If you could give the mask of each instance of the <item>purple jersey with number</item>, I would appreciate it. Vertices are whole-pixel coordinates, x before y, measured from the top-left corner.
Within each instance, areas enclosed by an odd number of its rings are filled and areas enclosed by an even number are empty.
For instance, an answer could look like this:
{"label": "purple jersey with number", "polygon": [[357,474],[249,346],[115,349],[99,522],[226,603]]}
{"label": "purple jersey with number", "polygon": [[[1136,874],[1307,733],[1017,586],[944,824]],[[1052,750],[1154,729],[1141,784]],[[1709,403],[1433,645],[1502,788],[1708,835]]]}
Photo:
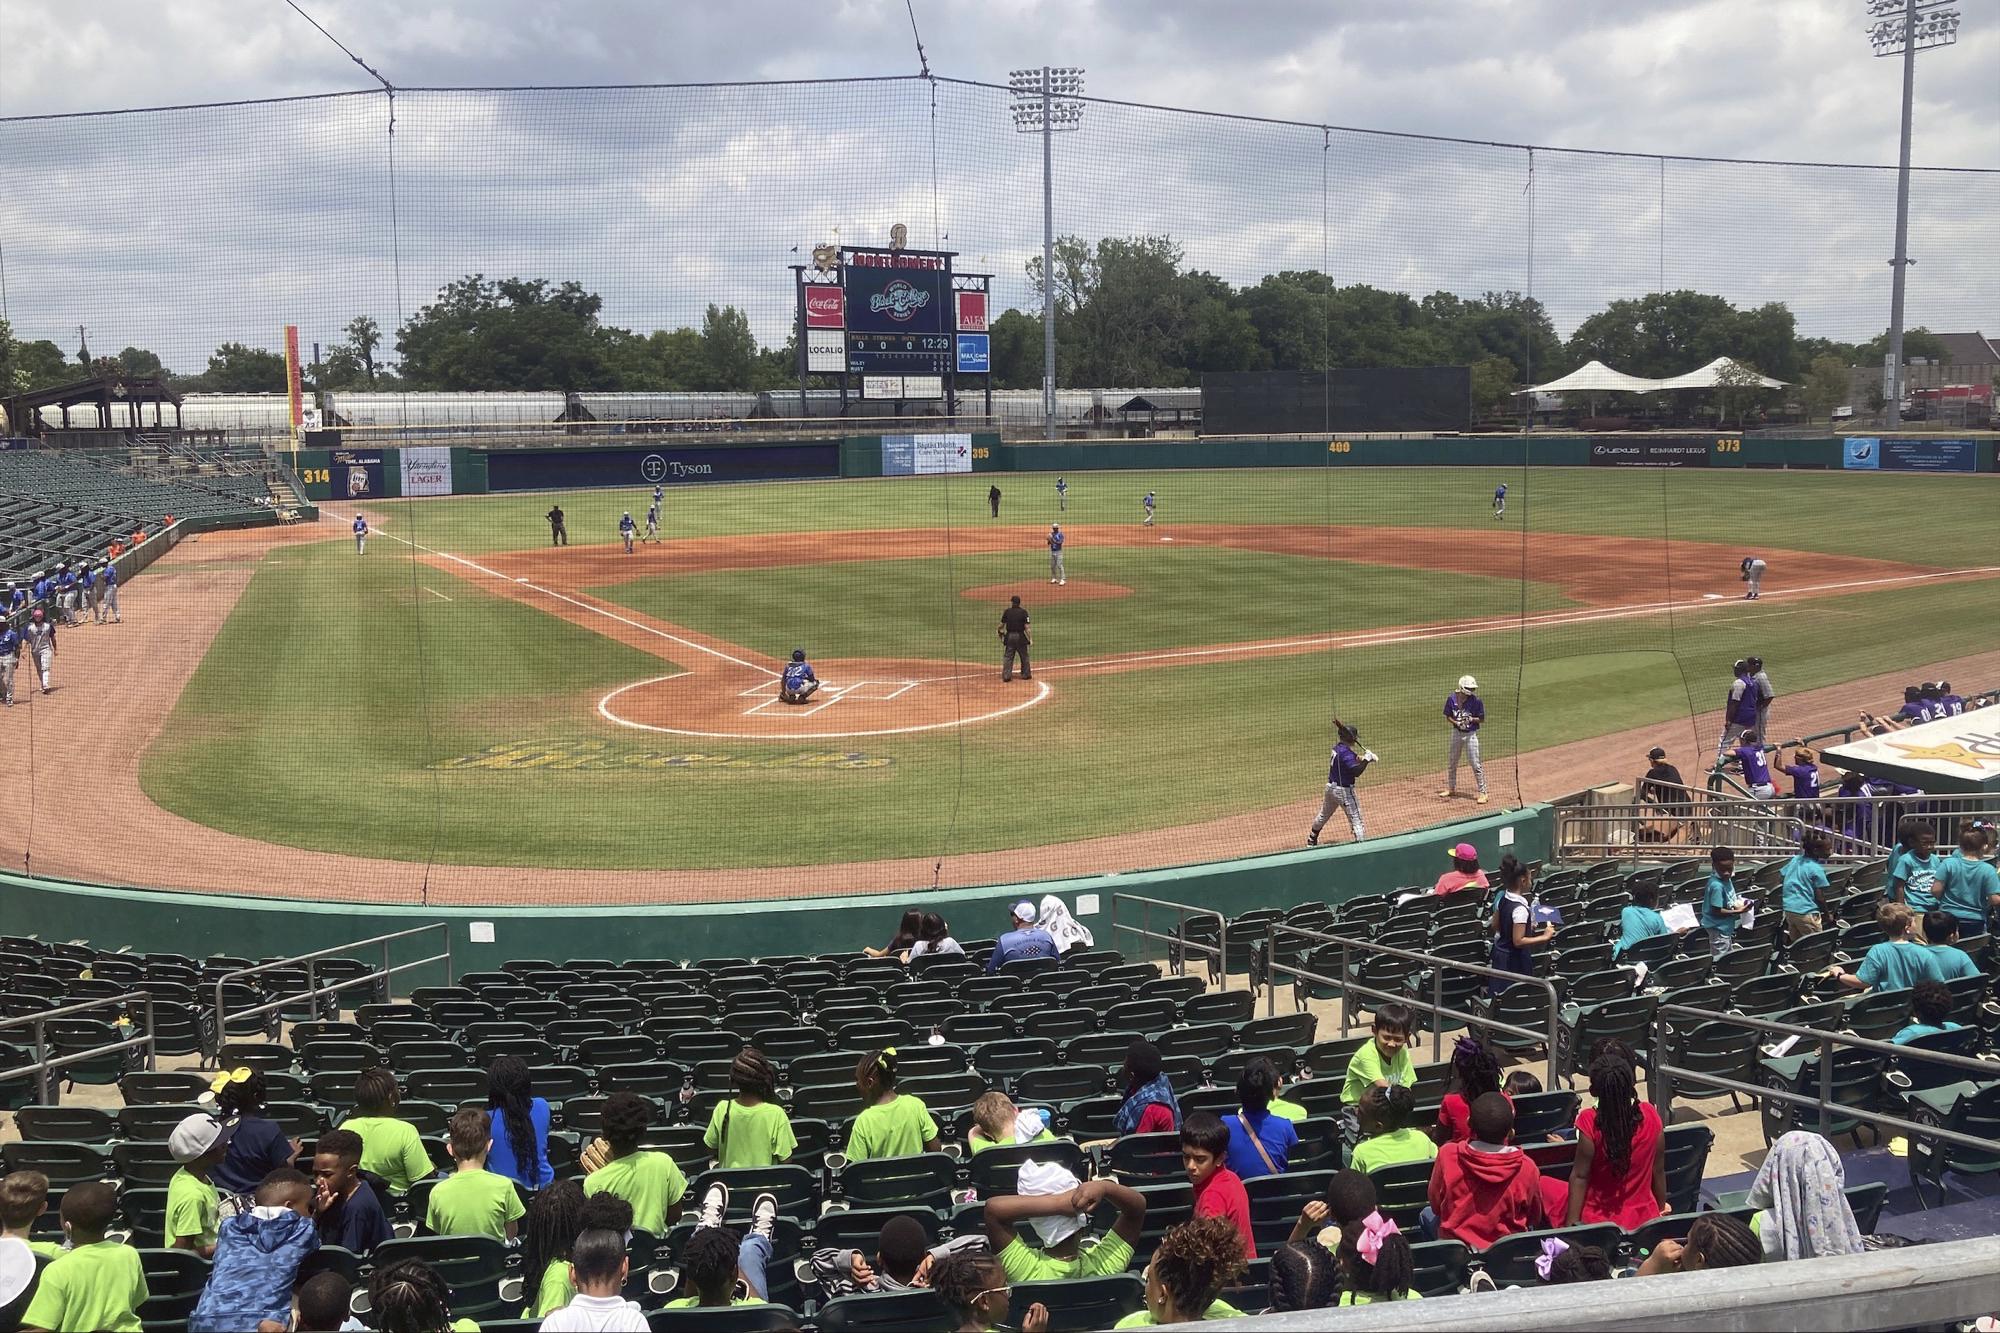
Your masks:
{"label": "purple jersey with number", "polygon": [[1454,692],[1447,697],[1443,707],[1443,714],[1458,729],[1469,733],[1477,731],[1484,718],[1484,704],[1475,694],[1461,694]]}
{"label": "purple jersey with number", "polygon": [[1361,761],[1353,749],[1345,742],[1340,742],[1332,751],[1328,777],[1329,784],[1352,788],[1361,772]]}
{"label": "purple jersey with number", "polygon": [[1785,765],[1781,771],[1791,778],[1793,786],[1792,793],[1793,797],[1801,799],[1812,799],[1818,797],[1821,791],[1819,773],[1816,765],[1802,764]]}
{"label": "purple jersey with number", "polygon": [[1761,748],[1756,745],[1742,745],[1734,748],[1733,752],[1741,763],[1746,782],[1753,787],[1771,785],[1771,776],[1769,768]]}

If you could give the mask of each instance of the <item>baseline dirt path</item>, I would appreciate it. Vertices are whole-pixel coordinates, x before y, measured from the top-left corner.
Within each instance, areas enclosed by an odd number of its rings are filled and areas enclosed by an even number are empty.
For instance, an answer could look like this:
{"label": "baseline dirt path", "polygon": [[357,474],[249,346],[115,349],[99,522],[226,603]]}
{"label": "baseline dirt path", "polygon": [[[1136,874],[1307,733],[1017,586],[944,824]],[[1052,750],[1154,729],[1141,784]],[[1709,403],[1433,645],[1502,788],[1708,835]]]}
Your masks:
{"label": "baseline dirt path", "polygon": [[[859,863],[712,871],[577,870],[505,866],[424,865],[282,847],[203,826],[154,806],[139,786],[137,765],[267,550],[298,541],[347,539],[302,528],[210,535],[183,544],[126,591],[124,625],[64,632],[53,695],[27,695],[4,719],[16,765],[15,799],[0,805],[0,846],[15,866],[26,847],[36,873],[95,881],[251,895],[410,904],[427,884],[433,904],[663,903],[818,896],[929,885],[935,861],[929,856]],[[1189,862],[1295,848],[1320,800],[1314,774],[1307,773],[1296,802],[1195,824],[1028,848],[945,856],[939,881],[955,887]],[[1714,741],[1720,717],[1712,714],[1542,750],[1487,765],[1496,807],[1545,799],[1597,782],[1631,779],[1650,744],[1664,744],[1687,772]],[[1781,731],[1812,729],[1893,703],[1912,676],[1982,682],[2000,678],[2000,650],[1781,698],[1777,714]],[[1374,835],[1420,828],[1478,807],[1436,800],[1434,777],[1365,786],[1364,806]],[[607,631],[668,656],[644,618],[602,605],[571,609]],[[1840,562],[1814,556],[1810,566],[1817,580],[1901,578],[1918,571],[1876,562]],[[623,561],[622,551],[577,549],[577,563]],[[1451,536],[1429,533],[1439,559],[1455,558]],[[1587,580],[1613,597],[1620,590],[1594,572]],[[1309,554],[1325,553],[1325,537],[1315,529]],[[746,543],[729,558],[751,558],[758,543]],[[1364,553],[1377,562],[1388,552],[1377,544]],[[864,558],[881,558],[883,550],[870,540]],[[1560,562],[1573,568],[1575,549],[1563,549]],[[1783,596],[1782,584],[1771,583],[1765,597]],[[613,582],[593,573],[575,582]],[[1726,589],[1729,567],[1714,577]]]}

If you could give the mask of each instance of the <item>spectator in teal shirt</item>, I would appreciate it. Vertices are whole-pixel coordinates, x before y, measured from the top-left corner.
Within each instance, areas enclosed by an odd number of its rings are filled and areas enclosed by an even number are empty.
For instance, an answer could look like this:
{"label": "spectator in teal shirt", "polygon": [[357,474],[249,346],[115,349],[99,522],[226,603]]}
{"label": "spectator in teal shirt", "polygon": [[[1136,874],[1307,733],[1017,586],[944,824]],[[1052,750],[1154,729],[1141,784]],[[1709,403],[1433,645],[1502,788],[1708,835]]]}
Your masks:
{"label": "spectator in teal shirt", "polygon": [[[1938,865],[1934,887],[1939,906],[1955,918],[1961,928],[1976,934],[1985,934],[1988,908],[2000,900],[2000,871],[1983,857],[1987,849],[1986,833],[1979,828],[1968,828],[1961,834],[1959,850]],[[1926,934],[1928,939],[1929,925],[1926,917]]]}
{"label": "spectator in teal shirt", "polygon": [[1941,981],[1921,981],[1913,988],[1912,1005],[1913,1021],[1896,1033],[1892,1040],[1894,1044],[1902,1045],[1926,1036],[1959,1029],[1962,1025],[1949,1019],[1953,1006],[1953,997]]}
{"label": "spectator in teal shirt", "polygon": [[1892,863],[1885,897],[1889,902],[1902,901],[1918,916],[1937,906],[1935,890],[1940,860],[1934,855],[1935,833],[1928,825],[1912,828],[1902,842],[1905,849]]}
{"label": "spectator in teal shirt", "polygon": [[1612,956],[1615,961],[1628,949],[1643,940],[1671,933],[1657,907],[1658,890],[1656,886],[1638,886],[1630,890],[1632,902],[1621,910],[1619,939],[1612,946]]}
{"label": "spectator in teal shirt", "polygon": [[1830,854],[1830,838],[1824,830],[1812,829],[1804,833],[1801,852],[1786,863],[1782,871],[1781,887],[1787,942],[1792,943],[1823,928],[1822,897],[1829,889],[1829,880],[1824,864]]}
{"label": "spectator in teal shirt", "polygon": [[1937,967],[1942,980],[1949,981],[1981,975],[1981,970],[1971,957],[1956,944],[1959,933],[1959,921],[1944,909],[1933,909],[1924,918],[1924,928],[1928,951]]}
{"label": "spectator in teal shirt", "polygon": [[1940,977],[1936,960],[1928,948],[1907,939],[1913,920],[1909,907],[1902,903],[1884,902],[1877,908],[1877,919],[1888,939],[1870,948],[1856,972],[1848,973],[1836,966],[1829,973],[1845,988],[1854,990],[1873,989],[1879,991],[1906,989],[1923,980],[1938,981]]}
{"label": "spectator in teal shirt", "polygon": [[1711,870],[1699,915],[1700,924],[1708,931],[1713,956],[1719,958],[1733,948],[1733,937],[1742,916],[1749,910],[1748,905],[1737,892],[1733,882],[1735,859],[1733,851],[1725,847],[1715,847],[1711,853]]}

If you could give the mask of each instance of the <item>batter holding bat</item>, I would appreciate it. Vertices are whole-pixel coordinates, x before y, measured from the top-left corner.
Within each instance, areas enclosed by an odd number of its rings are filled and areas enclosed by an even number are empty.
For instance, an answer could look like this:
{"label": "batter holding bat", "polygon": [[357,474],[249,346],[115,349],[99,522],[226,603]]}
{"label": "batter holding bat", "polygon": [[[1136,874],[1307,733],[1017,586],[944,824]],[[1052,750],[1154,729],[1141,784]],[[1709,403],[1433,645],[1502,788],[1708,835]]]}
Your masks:
{"label": "batter holding bat", "polygon": [[1354,840],[1359,841],[1365,837],[1363,819],[1355,789],[1358,778],[1377,757],[1371,750],[1359,747],[1358,729],[1335,718],[1334,722],[1338,740],[1331,753],[1327,782],[1321,810],[1311,824],[1306,842],[1308,846],[1319,846],[1321,832],[1337,806],[1345,810]]}

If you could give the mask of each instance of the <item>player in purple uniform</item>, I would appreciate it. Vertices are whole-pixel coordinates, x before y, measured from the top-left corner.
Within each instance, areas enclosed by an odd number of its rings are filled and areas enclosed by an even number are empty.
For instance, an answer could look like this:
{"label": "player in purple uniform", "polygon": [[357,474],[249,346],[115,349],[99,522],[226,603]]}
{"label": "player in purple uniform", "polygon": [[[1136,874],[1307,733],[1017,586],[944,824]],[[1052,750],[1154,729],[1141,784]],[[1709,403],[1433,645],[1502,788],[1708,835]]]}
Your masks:
{"label": "player in purple uniform", "polygon": [[1477,697],[1477,681],[1467,674],[1459,679],[1456,690],[1448,696],[1443,705],[1443,714],[1452,727],[1448,744],[1447,786],[1438,792],[1439,799],[1448,799],[1457,796],[1456,778],[1461,755],[1469,757],[1476,786],[1477,803],[1484,804],[1489,800],[1483,770],[1478,733],[1485,716],[1483,701]]}
{"label": "player in purple uniform", "polygon": [[1312,823],[1306,841],[1308,846],[1318,846],[1321,832],[1337,806],[1345,810],[1355,841],[1365,837],[1363,818],[1354,787],[1359,777],[1377,757],[1371,750],[1356,748],[1359,742],[1358,729],[1335,718],[1334,723],[1339,741],[1332,751],[1322,808]]}
{"label": "player in purple uniform", "polygon": [[1752,728],[1742,732],[1739,744],[1732,749],[1731,753],[1741,766],[1746,786],[1759,798],[1769,799],[1776,794],[1771,778],[1771,773],[1756,731]]}
{"label": "player in purple uniform", "polygon": [[821,682],[807,660],[804,649],[794,649],[789,665],[784,668],[780,680],[779,698],[786,704],[803,704],[820,688]]}
{"label": "player in purple uniform", "polygon": [[1962,697],[1953,692],[1950,682],[1946,681],[1939,681],[1939,686],[1946,716],[1959,716],[1965,712],[1965,703]]}
{"label": "player in purple uniform", "polygon": [[1738,659],[1733,665],[1733,680],[1725,700],[1722,726],[1717,753],[1718,765],[1734,746],[1740,744],[1745,734],[1757,728],[1760,692],[1747,659]]}

